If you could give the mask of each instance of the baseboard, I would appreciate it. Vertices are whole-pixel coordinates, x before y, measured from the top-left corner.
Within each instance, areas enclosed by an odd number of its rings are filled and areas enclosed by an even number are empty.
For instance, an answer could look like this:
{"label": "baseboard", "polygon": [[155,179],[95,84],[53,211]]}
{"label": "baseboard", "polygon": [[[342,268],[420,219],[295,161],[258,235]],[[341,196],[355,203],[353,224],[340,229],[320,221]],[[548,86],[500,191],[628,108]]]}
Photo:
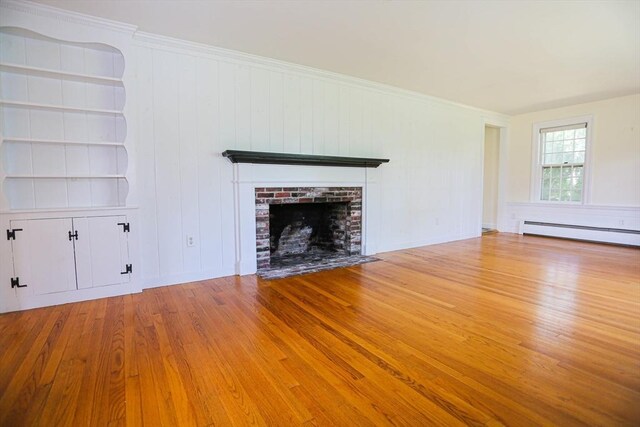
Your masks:
{"label": "baseboard", "polygon": [[233,276],[235,273],[232,268],[230,269],[225,269],[207,270],[203,271],[162,276],[153,278],[146,278],[143,282],[143,289],[149,289],[159,287],[176,285],[181,284],[198,281],[213,279],[222,277]]}
{"label": "baseboard", "polygon": [[554,237],[597,242],[636,246],[640,246],[640,231],[622,229],[579,226],[568,224],[559,224],[524,221],[521,228],[523,234],[538,235],[550,237]]}
{"label": "baseboard", "polygon": [[522,234],[522,226],[524,221],[530,221],[602,228],[640,230],[640,207],[634,206],[573,205],[563,204],[520,202],[506,203],[506,208],[500,224],[500,230]]}
{"label": "baseboard", "polygon": [[2,312],[6,312],[19,311],[43,307],[53,306],[65,304],[92,300],[104,298],[129,295],[140,291],[133,288],[129,282],[125,284],[105,286],[101,287],[73,290],[69,291],[39,295],[34,295],[7,302],[7,304],[2,306]]}
{"label": "baseboard", "polygon": [[393,243],[386,245],[378,243],[379,253],[408,249],[419,247],[456,241],[479,237],[480,233],[472,233],[474,234],[456,235],[438,236],[427,239],[415,241]]}

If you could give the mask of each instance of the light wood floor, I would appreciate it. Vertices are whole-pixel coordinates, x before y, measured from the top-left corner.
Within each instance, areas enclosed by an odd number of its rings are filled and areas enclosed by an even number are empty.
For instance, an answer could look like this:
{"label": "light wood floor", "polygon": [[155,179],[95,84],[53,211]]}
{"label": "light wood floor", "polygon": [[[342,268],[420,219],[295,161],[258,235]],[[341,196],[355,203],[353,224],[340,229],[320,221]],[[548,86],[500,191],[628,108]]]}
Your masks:
{"label": "light wood floor", "polygon": [[384,254],[384,261],[311,275],[267,282],[252,277],[233,277],[145,291],[141,294],[0,315],[0,426],[37,425],[93,426],[292,425],[358,426],[363,425],[573,425],[640,425],[640,249],[503,234],[492,234],[476,239]]}

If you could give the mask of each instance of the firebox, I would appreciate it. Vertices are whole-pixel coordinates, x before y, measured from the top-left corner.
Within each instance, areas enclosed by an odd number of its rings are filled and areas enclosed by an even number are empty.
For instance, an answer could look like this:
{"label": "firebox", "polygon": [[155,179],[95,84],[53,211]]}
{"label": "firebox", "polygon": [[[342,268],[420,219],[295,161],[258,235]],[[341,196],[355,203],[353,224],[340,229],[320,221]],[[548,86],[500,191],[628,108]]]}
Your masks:
{"label": "firebox", "polygon": [[306,255],[317,256],[330,256],[335,254],[348,255],[349,239],[348,226],[349,202],[338,202],[336,203],[313,203],[275,204],[269,206],[270,260],[270,266],[285,265],[290,258],[295,257],[301,258]]}
{"label": "firebox", "polygon": [[259,272],[270,269],[319,262],[328,258],[345,257],[361,254],[362,204],[362,187],[279,187],[277,188],[256,188],[256,232],[257,266]]}

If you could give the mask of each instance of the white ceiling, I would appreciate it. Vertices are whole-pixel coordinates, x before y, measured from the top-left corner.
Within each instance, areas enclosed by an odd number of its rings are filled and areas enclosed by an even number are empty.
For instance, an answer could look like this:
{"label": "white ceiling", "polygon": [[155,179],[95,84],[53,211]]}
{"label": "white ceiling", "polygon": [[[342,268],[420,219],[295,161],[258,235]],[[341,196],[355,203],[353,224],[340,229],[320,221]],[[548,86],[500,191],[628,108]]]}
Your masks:
{"label": "white ceiling", "polygon": [[640,92],[640,1],[505,1],[482,0],[450,1],[213,1],[37,0],[46,4],[137,25],[140,30],[269,57],[380,82],[469,105],[509,114],[515,114]]}

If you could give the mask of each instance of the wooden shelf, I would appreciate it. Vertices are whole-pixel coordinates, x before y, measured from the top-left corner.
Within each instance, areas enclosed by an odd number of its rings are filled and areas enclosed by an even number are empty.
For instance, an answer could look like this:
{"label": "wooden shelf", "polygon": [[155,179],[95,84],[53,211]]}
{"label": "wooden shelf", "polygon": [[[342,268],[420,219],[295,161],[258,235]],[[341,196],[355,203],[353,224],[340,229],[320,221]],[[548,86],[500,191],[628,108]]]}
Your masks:
{"label": "wooden shelf", "polygon": [[335,156],[313,155],[286,153],[265,152],[230,150],[226,150],[221,154],[233,163],[279,164],[284,165],[332,166],[347,167],[365,167],[377,168],[380,164],[389,162],[389,159],[349,157]]}
{"label": "wooden shelf", "polygon": [[3,142],[22,143],[50,144],[74,145],[97,146],[125,146],[124,142],[104,141],[77,141],[57,140],[45,139],[23,138],[8,137],[3,139]]}
{"label": "wooden shelf", "polygon": [[67,175],[63,176],[59,175],[6,175],[6,178],[15,179],[123,179],[127,177],[123,174],[109,174],[105,175]]}
{"label": "wooden shelf", "polygon": [[12,107],[32,109],[73,112],[81,112],[97,114],[113,114],[122,115],[122,111],[107,109],[99,109],[87,108],[64,106],[60,105],[36,103],[10,100],[0,100],[0,105],[4,105]]}
{"label": "wooden shelf", "polygon": [[110,85],[122,85],[122,80],[116,77],[100,76],[49,69],[9,63],[0,63],[0,71],[25,74],[26,75],[55,78],[101,84]]}
{"label": "wooden shelf", "polygon": [[89,211],[97,211],[102,212],[106,210],[121,211],[137,210],[140,207],[136,206],[110,205],[103,206],[81,206],[69,207],[47,208],[16,209],[8,210],[0,210],[0,214],[42,214],[43,212],[52,213],[59,213],[76,212],[80,211],[84,212]]}

